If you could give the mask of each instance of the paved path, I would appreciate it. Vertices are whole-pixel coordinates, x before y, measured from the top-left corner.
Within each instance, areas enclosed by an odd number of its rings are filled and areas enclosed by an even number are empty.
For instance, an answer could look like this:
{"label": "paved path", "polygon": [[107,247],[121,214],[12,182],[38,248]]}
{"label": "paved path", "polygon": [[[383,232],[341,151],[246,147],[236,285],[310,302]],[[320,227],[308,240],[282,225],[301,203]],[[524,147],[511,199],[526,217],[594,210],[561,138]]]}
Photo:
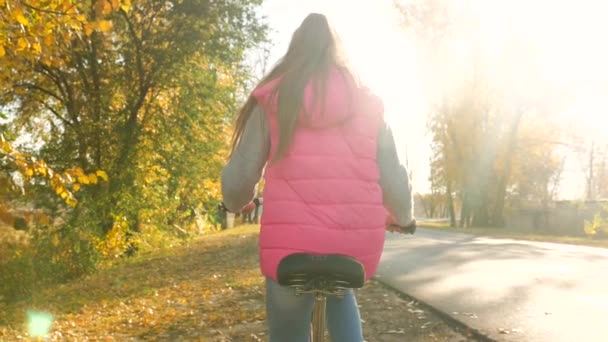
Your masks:
{"label": "paved path", "polygon": [[[517,240],[488,238],[419,228],[415,236],[406,236],[388,233],[384,252],[378,274],[380,280],[435,307],[492,338],[503,341],[549,341],[608,342],[608,249]],[[510,330],[509,334],[500,334],[499,329]]]}

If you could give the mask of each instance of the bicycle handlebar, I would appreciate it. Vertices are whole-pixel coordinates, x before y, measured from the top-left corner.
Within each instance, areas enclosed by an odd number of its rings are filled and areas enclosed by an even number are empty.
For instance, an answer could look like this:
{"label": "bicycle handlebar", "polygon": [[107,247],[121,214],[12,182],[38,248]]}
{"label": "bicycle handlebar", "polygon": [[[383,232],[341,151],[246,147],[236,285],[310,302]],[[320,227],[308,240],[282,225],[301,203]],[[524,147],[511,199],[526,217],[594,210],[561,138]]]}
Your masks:
{"label": "bicycle handlebar", "polygon": [[405,226],[401,226],[397,224],[393,223],[389,224],[389,227],[393,227],[396,229],[388,229],[391,231],[397,231],[401,233],[413,235],[415,233],[417,225],[416,226],[416,221],[414,218],[411,223]]}
{"label": "bicycle handlebar", "polygon": [[[397,231],[401,233],[413,235],[415,232],[417,227],[415,218],[411,223],[405,226],[401,226],[397,224],[393,223],[389,224],[388,227],[391,227],[396,229],[388,229],[391,231]],[[226,207],[223,201],[218,204],[218,210],[222,212],[229,212],[229,211]],[[258,197],[256,197],[253,201],[254,205],[259,205],[260,201]]]}

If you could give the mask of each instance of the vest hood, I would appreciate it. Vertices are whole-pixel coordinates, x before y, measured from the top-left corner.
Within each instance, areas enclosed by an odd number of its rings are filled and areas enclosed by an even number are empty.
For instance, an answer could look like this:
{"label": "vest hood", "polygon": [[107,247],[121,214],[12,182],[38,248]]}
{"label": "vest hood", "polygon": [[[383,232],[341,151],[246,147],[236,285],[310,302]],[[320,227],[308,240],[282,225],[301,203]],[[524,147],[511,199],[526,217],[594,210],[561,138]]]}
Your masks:
{"label": "vest hood", "polygon": [[[362,111],[368,114],[383,113],[382,101],[372,94],[367,89],[359,88],[352,76],[335,67],[329,73],[326,87],[325,96],[315,94],[314,81],[309,81],[305,89],[303,101],[303,109],[299,114],[299,125],[314,128],[325,128],[340,125]],[[254,95],[265,110],[277,109],[278,95],[276,90],[282,78],[277,78],[259,87],[254,91]]]}

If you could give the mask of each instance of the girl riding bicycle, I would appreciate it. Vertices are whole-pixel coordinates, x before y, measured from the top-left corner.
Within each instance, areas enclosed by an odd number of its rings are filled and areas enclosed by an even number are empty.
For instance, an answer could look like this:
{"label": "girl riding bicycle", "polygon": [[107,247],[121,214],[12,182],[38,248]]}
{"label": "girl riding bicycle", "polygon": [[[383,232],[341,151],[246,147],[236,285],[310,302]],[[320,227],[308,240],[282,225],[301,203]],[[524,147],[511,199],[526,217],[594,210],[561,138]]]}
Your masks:
{"label": "girl riding bicycle", "polygon": [[[412,191],[408,175],[398,158],[391,130],[384,121],[382,101],[359,83],[338,54],[336,40],[324,15],[311,13],[294,33],[287,53],[253,91],[238,115],[230,160],[222,172],[222,191],[226,208],[237,213],[255,197],[257,184],[263,173],[265,178],[264,205],[259,242],[261,272],[266,278],[266,302],[270,341],[308,341],[310,320],[314,299],[309,296],[296,296],[293,290],[277,284],[277,266],[285,256],[295,253],[341,254],[353,257],[363,264],[367,281],[375,274],[383,248],[386,229],[393,231],[414,227]],[[359,312],[352,289],[343,299],[329,297],[327,305],[328,329],[333,342],[363,342]]]}

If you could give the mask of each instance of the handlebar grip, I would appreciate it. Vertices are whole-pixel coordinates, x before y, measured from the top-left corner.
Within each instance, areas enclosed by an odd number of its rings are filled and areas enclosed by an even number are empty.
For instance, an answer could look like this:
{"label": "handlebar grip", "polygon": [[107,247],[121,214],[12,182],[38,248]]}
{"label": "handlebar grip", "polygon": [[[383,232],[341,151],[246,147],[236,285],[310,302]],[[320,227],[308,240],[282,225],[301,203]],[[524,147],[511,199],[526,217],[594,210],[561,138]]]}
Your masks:
{"label": "handlebar grip", "polygon": [[397,227],[399,232],[404,234],[408,234],[412,235],[415,233],[417,225],[416,224],[416,220],[413,220],[411,223],[406,226],[402,226],[395,224],[391,224],[391,226],[396,227]]}
{"label": "handlebar grip", "polygon": [[416,230],[416,226],[414,225],[415,226],[401,227],[401,232],[407,234],[414,235],[414,234]]}

